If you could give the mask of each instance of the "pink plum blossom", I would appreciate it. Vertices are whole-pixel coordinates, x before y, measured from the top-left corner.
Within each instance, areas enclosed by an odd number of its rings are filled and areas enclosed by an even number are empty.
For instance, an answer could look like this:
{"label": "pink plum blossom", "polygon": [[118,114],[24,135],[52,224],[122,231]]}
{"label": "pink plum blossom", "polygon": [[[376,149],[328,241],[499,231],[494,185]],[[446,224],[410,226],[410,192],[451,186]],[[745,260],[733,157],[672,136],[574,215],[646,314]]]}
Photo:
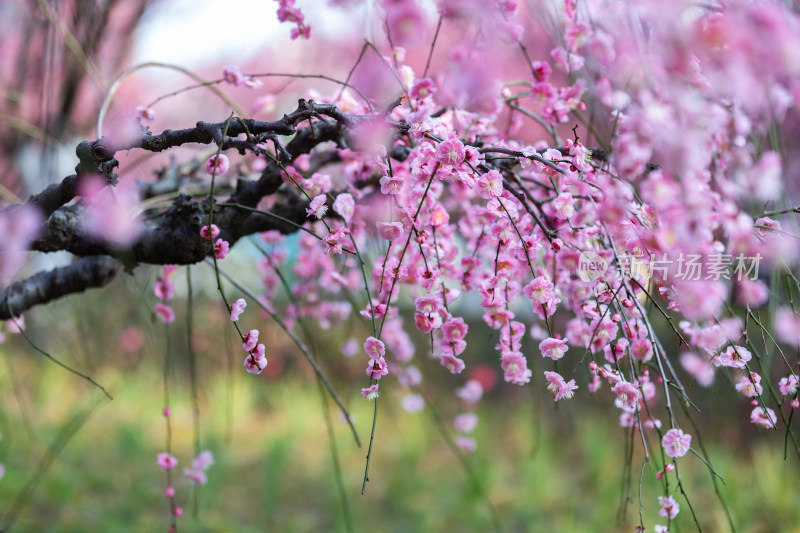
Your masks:
{"label": "pink plum blossom", "polygon": [[[145,341],[145,337],[142,330],[137,326],[129,326],[122,330],[119,336],[118,343],[120,347],[124,352],[133,353],[138,352],[144,345]],[[3,340],[2,335],[0,332],[0,344]]]}
{"label": "pink plum blossom", "polygon": [[421,411],[425,407],[425,402],[422,396],[418,394],[414,393],[409,393],[402,398],[401,402],[401,406],[406,412],[413,413]]}
{"label": "pink plum blossom", "polygon": [[483,394],[483,388],[480,382],[475,380],[468,380],[464,385],[464,386],[456,390],[456,395],[468,404],[477,403],[481,398]]}
{"label": "pink plum blossom", "polygon": [[433,295],[426,295],[415,299],[415,307],[417,312],[427,315],[430,315],[438,312],[441,307],[441,299]]}
{"label": "pink plum blossom", "polygon": [[751,360],[752,356],[748,350],[741,346],[735,345],[730,345],[725,351],[714,357],[712,361],[715,366],[720,367],[720,366],[744,369],[747,363]]}
{"label": "pink plum blossom", "polygon": [[361,389],[362,394],[365,399],[372,400],[378,398],[379,394],[379,384],[375,383],[369,387]]}
{"label": "pink plum blossom", "polygon": [[380,179],[381,193],[387,195],[396,195],[400,193],[404,184],[404,179],[400,177],[392,176],[384,176]]}
{"label": "pink plum blossom", "polygon": [[563,219],[569,219],[575,212],[572,195],[568,193],[561,193],[553,201],[553,206],[554,210],[559,217]]}
{"label": "pink plum blossom", "polygon": [[258,89],[262,87],[263,83],[262,81],[249,76],[246,76],[243,82],[243,85],[249,88],[254,89]]}
{"label": "pink plum blossom", "polygon": [[566,382],[562,376],[556,372],[549,371],[545,371],[544,374],[548,383],[547,388],[554,396],[554,401],[558,401],[562,399],[570,399],[574,394],[574,392],[578,387],[573,379],[568,382]]}
{"label": "pink plum blossom", "polygon": [[592,348],[595,349],[599,349],[606,345],[609,342],[616,338],[619,328],[615,322],[606,316],[601,320],[599,324],[593,324],[593,328],[596,330]]}
{"label": "pink plum blossom", "polygon": [[458,435],[454,440],[459,449],[467,453],[474,452],[477,447],[477,443],[473,438],[461,435]]}
{"label": "pink plum blossom", "polygon": [[375,224],[377,225],[378,233],[380,237],[386,240],[391,241],[396,239],[400,237],[403,233],[403,227],[401,223],[397,222],[390,223],[384,222],[379,222]]}
{"label": "pink plum blossom", "polygon": [[223,79],[225,82],[235,86],[238,86],[242,84],[244,80],[244,76],[241,72],[238,67],[230,66],[223,69]]}
{"label": "pink plum blossom", "polygon": [[484,174],[478,179],[478,190],[481,196],[486,199],[499,197],[503,191],[503,179],[501,174],[496,170],[492,170]]}
{"label": "pink plum blossom", "polygon": [[256,346],[258,342],[259,334],[259,330],[255,329],[251,329],[248,333],[244,335],[242,347],[244,351],[249,352],[253,350]]}
{"label": "pink plum blossom", "polygon": [[389,373],[388,365],[386,363],[384,357],[380,356],[376,358],[371,359],[366,370],[367,375],[371,378],[376,380]]}
{"label": "pink plum blossom", "polygon": [[350,338],[342,345],[341,349],[342,355],[346,357],[351,357],[355,356],[358,352],[358,341],[354,338]]}
{"label": "pink plum blossom", "polygon": [[230,247],[228,242],[222,239],[217,239],[214,245],[214,255],[217,260],[222,260],[226,258],[229,252]]}
{"label": "pink plum blossom", "polygon": [[708,387],[713,383],[715,374],[714,367],[710,362],[692,352],[686,352],[680,355],[680,362],[682,366],[690,375],[696,379],[698,384],[703,387]]}
{"label": "pink plum blossom", "polygon": [[766,408],[766,412],[761,406],[753,408],[750,418],[752,423],[763,426],[770,429],[774,428],[777,422],[777,418],[775,412],[770,408]]}
{"label": "pink plum blossom", "polygon": [[347,237],[350,233],[349,228],[342,226],[332,231],[322,240],[325,254],[330,255],[335,255],[342,254],[344,250],[342,243],[346,241]]}
{"label": "pink plum blossom", "polygon": [[310,25],[308,25],[302,12],[299,8],[295,6],[295,0],[275,0],[279,2],[277,13],[277,17],[280,22],[289,22],[296,25],[291,29],[290,36],[292,40],[302,37],[306,39],[310,38]]}
{"label": "pink plum blossom", "polygon": [[197,457],[193,460],[192,464],[192,468],[203,471],[208,470],[211,466],[215,464],[213,453],[209,450],[205,450],[200,452]]}
{"label": "pink plum blossom", "polygon": [[333,211],[340,215],[349,225],[353,217],[355,201],[352,195],[348,193],[343,193],[338,195],[332,205]]}
{"label": "pink plum blossom", "polygon": [[171,299],[174,295],[175,287],[173,283],[165,279],[159,278],[154,285],[153,290],[156,297],[163,301],[167,301]]}
{"label": "pink plum blossom", "polygon": [[167,452],[157,454],[157,464],[162,470],[167,471],[171,470],[178,464],[178,460]]}
{"label": "pink plum blossom", "polygon": [[172,323],[175,318],[174,312],[171,307],[160,303],[154,304],[154,311],[156,315],[162,322],[167,323]]}
{"label": "pink plum blossom", "polygon": [[265,344],[258,344],[246,357],[244,363],[247,372],[253,374],[260,374],[268,364],[268,361],[265,355]]}
{"label": "pink plum blossom", "polygon": [[737,300],[741,305],[756,308],[761,306],[767,302],[769,298],[769,289],[761,280],[752,280],[745,278],[738,282]]}
{"label": "pink plum blossom", "polygon": [[751,371],[749,376],[742,376],[736,384],[735,387],[738,392],[744,396],[750,398],[754,398],[760,396],[763,391],[761,384],[760,386],[761,379],[761,375]]}
{"label": "pink plum blossom", "polygon": [[209,157],[204,166],[204,171],[210,175],[220,176],[226,173],[230,167],[230,163],[227,157],[223,153],[218,155],[213,155]]}
{"label": "pink plum blossom", "polygon": [[405,367],[403,371],[399,373],[398,378],[398,382],[405,387],[412,388],[419,386],[422,381],[422,375],[419,369],[415,365]]}
{"label": "pink plum blossom", "polygon": [[[501,367],[504,371],[504,379],[506,382],[518,385],[523,385],[529,382],[533,372],[527,368],[527,360],[520,352],[505,352],[501,357]],[[574,380],[571,382],[574,384]]]}
{"label": "pink plum blossom", "polygon": [[386,353],[385,344],[380,340],[371,336],[367,338],[363,348],[371,360],[376,360],[383,357]]}
{"label": "pink plum blossom", "polygon": [[148,107],[141,106],[137,106],[136,111],[137,117],[143,120],[151,121],[155,119],[155,114],[154,110]]}
{"label": "pink plum blossom", "polygon": [[263,86],[262,82],[249,76],[242,74],[238,67],[230,66],[223,69],[223,80],[227,83],[236,87],[244,85],[245,86],[252,89],[257,89]]}
{"label": "pink plum blossom", "polygon": [[800,348],[800,316],[788,307],[782,307],[775,312],[774,325],[776,335],[779,341],[795,348]]}
{"label": "pink plum blossom", "polygon": [[131,182],[122,182],[116,187],[109,186],[103,178],[89,178],[80,183],[80,193],[86,201],[86,209],[82,222],[84,230],[90,235],[98,239],[119,247],[126,248],[134,244],[142,231],[142,225],[138,215],[139,203],[139,192],[135,184]]}
{"label": "pink plum blossom", "polygon": [[368,304],[366,308],[358,313],[365,318],[369,319],[373,318],[381,318],[386,314],[387,308],[385,304],[378,304],[372,307]]}
{"label": "pink plum blossom", "polygon": [[465,367],[465,363],[459,358],[454,355],[450,354],[443,354],[440,358],[440,364],[453,374],[459,374],[463,371]]}
{"label": "pink plum blossom", "polygon": [[403,46],[413,46],[421,43],[425,36],[424,32],[426,19],[424,10],[415,2],[403,1],[396,1],[392,2],[384,2],[383,5],[386,12],[386,22],[388,27],[388,31],[392,36],[395,42]]}
{"label": "pink plum blossom", "polygon": [[464,161],[465,155],[464,146],[459,139],[453,137],[441,142],[437,147],[435,153],[436,160],[443,165],[449,165],[453,167],[457,167]]}
{"label": "pink plum blossom", "polygon": [[449,342],[456,342],[462,340],[467,333],[468,327],[462,318],[458,317],[447,321],[441,327],[441,329],[444,341]]}
{"label": "pink plum blossom", "polygon": [[441,227],[445,225],[449,222],[449,215],[442,205],[437,205],[433,210],[431,217],[431,224],[434,228]]}
{"label": "pink plum blossom", "polygon": [[207,481],[207,477],[205,473],[201,470],[185,468],[183,471],[184,476],[190,479],[194,483],[200,485],[204,485]]}
{"label": "pink plum blossom", "polygon": [[423,99],[433,95],[436,93],[436,87],[433,81],[429,78],[422,79],[416,79],[409,92],[409,93],[412,98],[419,99]]}
{"label": "pink plum blossom", "polygon": [[779,382],[779,388],[782,395],[787,396],[792,396],[796,394],[798,390],[798,385],[800,382],[800,380],[796,374],[792,374],[787,377],[781,378]]}
{"label": "pink plum blossom", "polygon": [[690,434],[686,434],[680,429],[673,428],[666,432],[662,440],[662,445],[664,449],[664,453],[669,457],[676,458],[684,456],[688,452],[691,445],[692,436]]}
{"label": "pink plum blossom", "polygon": [[633,357],[643,362],[646,362],[652,358],[653,354],[653,350],[652,343],[646,339],[635,339],[630,345],[630,350]]}
{"label": "pink plum blossom", "polygon": [[0,284],[4,285],[24,262],[31,242],[33,241],[41,230],[41,225],[43,218],[39,210],[33,207],[24,206],[15,208],[7,208],[0,211],[0,233],[3,237],[0,241]]}
{"label": "pink plum blossom", "polygon": [[533,280],[523,287],[523,294],[536,305],[540,305],[545,304],[550,301],[555,297],[553,291],[553,283],[543,276],[540,276],[533,279]]}
{"label": "pink plum blossom", "polygon": [[549,337],[544,340],[538,345],[543,357],[547,357],[555,361],[561,359],[569,348],[566,339],[558,339]]}
{"label": "pink plum blossom", "polygon": [[472,413],[464,413],[457,415],[454,421],[454,428],[460,433],[466,434],[470,433],[474,430],[478,423],[478,418],[476,414]]}
{"label": "pink plum blossom", "polygon": [[618,407],[631,413],[637,409],[640,396],[640,392],[636,385],[628,382],[621,381],[612,387],[612,392],[617,395],[615,403]]}
{"label": "pink plum blossom", "polygon": [[204,225],[201,229],[200,234],[204,239],[211,240],[215,239],[219,235],[220,231],[218,227],[214,224],[211,224],[210,229],[208,225]]}
{"label": "pink plum blossom", "polygon": [[680,511],[680,505],[676,502],[672,496],[662,497],[664,496],[658,496],[658,501],[661,508],[659,511],[659,515],[670,519],[674,519]]}
{"label": "pink plum blossom", "polygon": [[325,204],[327,196],[323,194],[320,194],[312,199],[310,203],[308,208],[306,208],[306,212],[309,217],[313,216],[319,219],[323,218],[326,213],[328,208]]}
{"label": "pink plum blossom", "polygon": [[231,321],[238,321],[241,313],[243,312],[247,305],[247,302],[242,298],[238,298],[230,307],[230,317]]}

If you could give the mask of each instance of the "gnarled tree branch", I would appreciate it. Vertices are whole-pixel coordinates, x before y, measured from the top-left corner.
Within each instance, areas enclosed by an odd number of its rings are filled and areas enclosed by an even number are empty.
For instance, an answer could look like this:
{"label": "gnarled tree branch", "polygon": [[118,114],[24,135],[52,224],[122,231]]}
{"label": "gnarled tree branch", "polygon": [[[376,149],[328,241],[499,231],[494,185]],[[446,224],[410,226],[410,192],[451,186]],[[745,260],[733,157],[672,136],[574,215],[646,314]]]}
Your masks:
{"label": "gnarled tree branch", "polygon": [[[159,152],[189,143],[216,144],[224,150],[232,148],[240,152],[267,153],[261,144],[271,142],[275,148],[275,158],[270,157],[259,179],[238,178],[234,192],[222,206],[215,204],[213,218],[221,231],[221,237],[231,244],[252,233],[273,230],[290,233],[306,220],[307,200],[298,196],[295,191],[282,188],[284,169],[300,155],[308,153],[321,143],[332,142],[342,148],[348,146],[352,130],[365,122],[385,119],[385,114],[364,116],[347,115],[331,104],[321,104],[300,99],[296,109],[277,121],[260,121],[240,118],[216,123],[198,122],[193,129],[167,130],[155,135],[141,126],[141,136],[118,145],[105,138],[79,143],[76,149],[78,161],[74,174],[31,197],[26,203],[41,210],[47,221],[30,249],[44,252],[67,251],[82,258],[70,266],[40,273],[10,286],[1,293],[0,319],[17,315],[35,305],[49,302],[65,295],[109,283],[116,271],[118,250],[84,231],[83,222],[85,207],[81,202],[70,203],[78,196],[81,181],[90,176],[100,175],[110,184],[116,184],[117,152],[136,148],[154,152]],[[203,260],[214,249],[200,235],[200,229],[209,217],[210,198],[200,201],[180,193],[166,211],[151,213],[137,240],[123,255],[131,264],[192,264]],[[253,208],[266,196],[274,196],[273,217],[243,209],[237,206]],[[285,146],[278,141],[281,136],[293,136]],[[309,126],[297,127],[307,121]]]}
{"label": "gnarled tree branch", "polygon": [[0,320],[7,320],[14,316],[20,316],[21,312],[39,304],[46,303],[72,293],[82,292],[89,288],[105,286],[113,279],[120,266],[116,260],[108,256],[91,256],[80,258],[70,265],[49,271],[39,273],[25,280],[12,284],[0,293]]}

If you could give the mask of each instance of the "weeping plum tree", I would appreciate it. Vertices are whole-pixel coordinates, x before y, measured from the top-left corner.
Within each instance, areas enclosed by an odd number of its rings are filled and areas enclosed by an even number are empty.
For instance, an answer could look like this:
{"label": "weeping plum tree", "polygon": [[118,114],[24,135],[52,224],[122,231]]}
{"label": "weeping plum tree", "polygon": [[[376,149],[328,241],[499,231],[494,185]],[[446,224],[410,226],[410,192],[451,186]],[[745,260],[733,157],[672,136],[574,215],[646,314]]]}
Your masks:
{"label": "weeping plum tree", "polygon": [[[464,409],[452,429],[440,426],[461,459],[479,444],[470,437],[485,383],[468,377],[471,361],[462,355],[472,339],[494,338],[497,367],[508,387],[540,387],[561,404],[581,395],[608,406],[609,422],[628,429],[629,443],[643,452],[642,476],[656,476],[664,490],[639,502],[658,507],[663,524],[639,524],[638,530],[666,531],[681,510],[701,524],[679,474],[688,453],[699,457],[718,481],[693,419],[692,388],[736,388],[750,416],[732,422],[784,433],[790,462],[800,454],[791,419],[797,409],[800,338],[797,214],[800,210],[796,148],[786,140],[798,127],[795,103],[800,93],[800,18],[790,2],[552,1],[518,6],[516,0],[388,0],[377,2],[333,2],[326,9],[344,9],[361,17],[367,37],[340,77],[328,72],[243,72],[228,66],[219,79],[207,80],[184,70],[197,84],[140,105],[137,116],[109,131],[102,124],[115,92],[135,71],[153,64],[129,68],[111,85],[99,110],[96,139],[78,143],[76,171],[1,212],[0,317],[16,326],[27,311],[70,294],[101,287],[143,265],[164,265],[155,287],[157,317],[172,323],[173,271],[203,261],[216,273],[218,294],[242,343],[243,373],[260,374],[270,363],[270,346],[259,342],[259,331],[239,328],[239,317],[260,306],[294,343],[351,427],[355,443],[363,445],[347,409],[304,338],[303,322],[328,326],[360,321],[364,334],[343,349],[362,358],[365,372],[351,381],[374,407],[361,492],[368,487],[376,424],[386,390],[404,390],[403,407],[411,411],[425,408],[427,380],[414,360],[430,356],[459,381],[453,392]],[[225,92],[235,89],[261,106],[276,97],[263,91],[264,79],[310,78],[324,88],[305,95],[278,120],[255,120]],[[192,98],[193,89],[211,90],[231,108],[228,116],[206,117],[198,107],[189,122],[153,132],[154,117],[175,98]],[[214,150],[210,156],[165,166],[149,182],[129,179],[120,155],[164,152],[198,144]],[[247,286],[225,265],[227,253],[248,236],[262,249],[262,286]],[[293,0],[277,3],[277,19],[290,25],[292,39],[315,41],[313,25]],[[31,272],[21,267],[29,252],[70,252],[75,260],[51,271]],[[168,449],[157,457],[166,474],[172,531],[179,525],[172,479],[175,460]],[[204,452],[185,474],[200,484],[213,459]],[[284,245],[293,233],[294,259]]]}

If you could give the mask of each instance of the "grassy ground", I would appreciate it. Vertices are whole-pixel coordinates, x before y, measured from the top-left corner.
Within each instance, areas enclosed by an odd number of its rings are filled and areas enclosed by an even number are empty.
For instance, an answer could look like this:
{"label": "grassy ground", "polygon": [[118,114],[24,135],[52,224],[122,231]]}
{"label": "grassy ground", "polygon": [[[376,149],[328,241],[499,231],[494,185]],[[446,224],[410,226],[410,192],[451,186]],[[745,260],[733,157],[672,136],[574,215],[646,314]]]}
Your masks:
{"label": "grassy ground", "polygon": [[[6,364],[0,367],[3,409],[0,459],[7,471],[0,483],[0,518],[16,508],[14,531],[102,532],[165,531],[169,523],[164,474],[155,464],[155,455],[165,447],[161,375],[147,364],[126,372],[106,369],[95,377],[115,391],[115,401],[108,402],[81,381],[41,359],[33,363],[15,360],[16,387],[30,416],[24,421]],[[209,482],[199,490],[197,517],[193,517],[193,488],[181,475],[175,484],[179,502],[187,511],[179,521],[179,532],[346,531],[319,396],[313,381],[296,378],[264,379],[238,374],[229,406],[224,373],[205,377],[201,386],[201,447],[213,450],[217,463],[209,470]],[[494,505],[504,531],[612,532],[631,531],[638,522],[638,481],[642,457],[634,453],[630,504],[622,520],[618,514],[623,495],[622,475],[625,462],[625,435],[613,424],[613,413],[591,412],[579,403],[560,405],[557,412],[548,400],[538,410],[530,388],[514,401],[487,402],[481,407],[477,451],[469,456],[469,464]],[[347,426],[331,411],[354,531],[406,532],[411,531],[492,531],[490,510],[437,430],[430,413],[405,414],[395,396],[388,392],[381,400],[373,460],[366,495],[360,494],[365,452],[354,445]],[[715,467],[728,484],[721,489],[739,532],[800,531],[800,477],[796,458],[783,462],[781,435],[758,434],[746,446],[725,444],[719,431],[705,435]],[[728,523],[714,492],[708,471],[697,459],[688,456],[680,462],[687,491],[704,531],[729,531]],[[192,413],[186,383],[173,388],[173,452],[180,461],[179,470],[190,463],[193,453]],[[69,422],[99,401],[99,406],[66,444],[21,505],[17,498],[40,467],[48,447],[70,429]],[[644,521],[647,526],[666,522],[657,516],[659,488],[649,472],[643,485]],[[372,405],[352,393],[345,398],[354,411],[360,436],[367,444]],[[696,531],[685,501],[678,496],[681,512],[670,531]],[[438,409],[446,421],[452,421],[453,407],[443,400]]]}

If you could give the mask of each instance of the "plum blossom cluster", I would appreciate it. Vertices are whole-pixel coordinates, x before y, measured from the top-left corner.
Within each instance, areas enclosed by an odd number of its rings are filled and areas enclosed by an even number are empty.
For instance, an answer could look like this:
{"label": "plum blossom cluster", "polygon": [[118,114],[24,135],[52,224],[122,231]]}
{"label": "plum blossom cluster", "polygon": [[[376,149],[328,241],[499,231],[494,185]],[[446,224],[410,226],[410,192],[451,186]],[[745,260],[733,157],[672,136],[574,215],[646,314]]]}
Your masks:
{"label": "plum blossom cluster", "polygon": [[[369,359],[366,371],[367,376],[372,380],[377,381],[390,372],[384,356],[386,355],[386,345],[375,337],[369,336],[364,344],[364,349]],[[362,394],[368,398],[377,392],[378,389],[377,382],[366,389],[362,389]]]}
{"label": "plum blossom cluster", "polygon": [[[404,410],[417,413],[426,406],[420,387],[425,365],[413,364],[415,356],[429,357],[439,378],[451,381],[460,410],[452,425],[461,450],[475,450],[476,405],[497,379],[511,385],[542,387],[562,406],[575,396],[590,395],[607,405],[626,434],[659,443],[668,462],[658,467],[660,516],[673,521],[680,511],[666,478],[693,447],[678,405],[691,405],[691,392],[724,379],[746,404],[750,422],[766,433],[782,424],[796,446],[791,420],[799,404],[800,317],[794,305],[800,286],[792,272],[800,261],[796,227],[783,200],[793,197],[786,154],[773,135],[800,99],[800,18],[779,2],[728,2],[711,10],[678,2],[637,1],[634,25],[601,2],[581,4],[568,0],[557,7],[558,46],[531,59],[516,1],[442,0],[436,4],[443,24],[475,25],[476,32],[440,56],[441,71],[432,74],[401,47],[363,49],[381,57],[367,77],[358,89],[314,96],[315,103],[337,105],[336,114],[307,113],[310,138],[335,122],[340,138],[306,146],[298,125],[289,150],[274,138],[247,136],[254,160],[236,164],[242,180],[255,179],[272,163],[281,171],[280,193],[297,207],[294,219],[281,221],[303,231],[290,238],[275,230],[259,234],[261,299],[279,312],[288,329],[307,319],[324,334],[353,318],[372,335],[356,334],[341,349],[346,357],[367,353],[365,399],[376,400],[397,385]],[[400,46],[413,46],[429,28],[427,13],[413,0],[380,1],[381,22]],[[0,226],[12,229],[0,250],[0,278],[8,277],[21,263],[20,253],[36,238],[30,212],[21,211],[18,221],[0,212]],[[258,375],[268,363],[258,329],[241,334],[245,371]],[[156,315],[164,322],[173,322],[171,268],[166,266],[154,285]],[[199,231],[217,260],[225,260],[236,233],[209,223]],[[278,0],[278,20],[292,24],[292,38],[310,38],[310,26],[293,0]],[[89,227],[118,226],[126,230],[104,238],[116,246],[135,238],[131,224],[101,222],[116,214],[99,209]],[[259,89],[262,83],[231,66],[223,71],[223,83]],[[211,155],[202,168],[214,178],[231,170],[228,155]],[[201,484],[213,459],[199,456],[185,475]],[[236,330],[247,302],[239,298],[228,309]],[[158,465],[169,473],[178,462],[167,453],[158,456]],[[381,94],[378,71],[388,76],[392,89]],[[525,58],[521,69],[497,59],[512,56]],[[152,110],[141,108],[139,120],[153,120]],[[86,190],[87,209],[91,215],[94,190]],[[285,207],[266,198],[261,208]],[[481,365],[491,355],[491,371]]]}
{"label": "plum blossom cluster", "polygon": [[220,238],[215,241],[212,241],[219,236],[220,230],[214,223],[209,226],[205,225],[201,228],[200,235],[205,239],[214,242],[213,249],[215,258],[218,260],[222,260],[226,258],[229,252],[230,246],[226,240]]}
{"label": "plum blossom cluster", "polygon": [[576,389],[578,389],[574,379],[570,379],[568,383],[559,373],[550,371],[545,371],[544,375],[547,382],[547,389],[553,396],[554,401],[558,401],[562,399],[567,399],[572,398]]}
{"label": "plum blossom cluster", "polygon": [[288,22],[295,25],[291,31],[291,39],[294,40],[301,36],[306,39],[310,39],[310,27],[305,20],[305,16],[300,9],[296,7],[295,0],[274,0],[280,3],[277,12],[277,17],[280,22]]}
{"label": "plum blossom cluster", "polygon": [[[247,354],[244,361],[244,365],[247,372],[253,374],[260,374],[267,365],[268,361],[266,357],[266,346],[262,343],[258,343],[260,331],[256,329],[251,329],[247,333],[242,335],[242,348]],[[243,298],[239,298],[230,305],[230,320],[235,323],[239,321],[241,314],[247,306],[247,302]]]}
{"label": "plum blossom cluster", "polygon": [[[183,515],[183,509],[175,504],[176,491],[172,484],[171,471],[177,467],[179,460],[168,452],[157,453],[156,462],[157,466],[167,474],[167,486],[164,492],[165,496],[171,501],[173,517],[177,517]],[[185,468],[183,472],[186,477],[194,483],[203,485],[207,482],[207,471],[215,463],[213,453],[208,450],[204,450],[193,460],[191,468]],[[172,528],[174,528],[174,521]]]}
{"label": "plum blossom cluster", "polygon": [[171,276],[177,268],[177,265],[164,265],[161,275],[157,277],[153,287],[153,291],[159,302],[154,305],[154,314],[160,321],[168,324],[174,321],[175,317],[173,309],[166,303],[173,298],[175,291],[175,284],[170,280]]}
{"label": "plum blossom cluster", "polygon": [[202,485],[207,483],[207,472],[211,466],[215,463],[213,453],[209,450],[204,450],[192,461],[191,468],[185,468],[183,474],[194,483]]}
{"label": "plum blossom cluster", "polygon": [[[778,415],[764,404],[761,376],[748,368],[756,356],[742,343],[742,326],[735,317],[716,320],[730,291],[742,305],[762,306],[768,293],[757,267],[773,268],[779,258],[797,259],[776,219],[750,216],[740,202],[746,182],[717,188],[707,175],[708,154],[721,145],[746,149],[739,140],[748,121],[758,119],[759,107],[728,106],[721,94],[711,97],[712,120],[694,123],[689,116],[698,108],[698,70],[682,72],[691,90],[666,82],[681,98],[642,89],[632,98],[614,60],[627,34],[618,39],[566,7],[565,46],[552,50],[549,60],[532,61],[529,80],[517,96],[496,89],[487,107],[458,98],[456,85],[494,74],[474,66],[483,51],[475,48],[454,54],[454,65],[471,64],[457,77],[420,77],[397,50],[384,59],[408,91],[409,99],[391,111],[390,119],[404,128],[392,141],[395,152],[338,150],[342,166],[340,176],[310,169],[309,157],[301,156],[286,167],[286,180],[308,198],[306,228],[323,235],[318,241],[305,234],[299,238],[300,251],[292,264],[294,301],[285,309],[288,320],[309,316],[328,329],[355,311],[341,293],[363,291],[357,250],[377,241],[380,248],[366,273],[369,304],[359,312],[381,332],[367,339],[368,377],[376,382],[361,390],[366,398],[378,397],[378,379],[390,372],[384,356],[388,345],[396,356],[401,383],[412,354],[411,333],[421,334],[444,370],[456,375],[469,374],[467,320],[456,315],[467,292],[479,295],[482,321],[498,335],[499,370],[507,383],[522,385],[535,379],[528,362],[528,336],[538,344],[540,354],[554,367],[539,377],[557,402],[574,397],[582,376],[568,376],[557,366],[572,355],[581,361],[591,357],[585,389],[600,396],[603,382],[624,426],[642,425],[660,433],[661,423],[652,409],[670,393],[664,381],[677,385],[678,394],[686,394],[683,378],[662,361],[672,358],[656,337],[644,301],[686,318],[675,331],[690,338],[680,364],[697,384],[710,384],[719,366],[741,371],[734,386],[744,397],[757,402],[752,421],[765,426]],[[621,132],[612,141],[612,156],[594,160],[593,151],[578,138],[529,144],[514,140],[493,121],[506,99],[552,128],[583,108],[586,80],[593,76],[596,94]],[[590,251],[605,263],[624,260],[648,265],[650,287],[624,272],[602,271],[587,281],[577,275],[584,252]],[[697,257],[712,257],[723,267],[737,258],[756,258],[756,265],[741,265],[748,276],[686,275]],[[737,161],[723,161],[744,176],[748,166],[770,174],[780,165],[780,158],[743,153]],[[263,265],[265,297],[271,300],[285,256],[277,248]],[[404,20],[411,26],[423,24],[406,1],[384,5],[389,21]],[[667,136],[653,122],[660,113],[672,116],[691,134]],[[404,321],[395,305],[402,287],[414,295],[413,321]],[[689,444],[671,428],[664,446],[680,457]],[[446,2],[441,12],[449,19],[474,17],[471,11]],[[348,112],[368,114],[368,106],[346,95]],[[796,400],[796,379],[791,372],[780,391]],[[522,34],[507,25],[506,42],[514,46]],[[669,253],[679,258],[676,269],[658,263]],[[421,404],[412,391],[403,405],[412,411]],[[556,71],[569,72],[575,81],[564,86]],[[671,163],[657,167],[647,165],[657,154]],[[284,237],[264,234],[265,242],[278,245]],[[510,20],[516,9],[508,2],[504,20]],[[692,198],[692,212],[687,212],[684,198]],[[442,102],[455,106],[441,111]]]}
{"label": "plum blossom cluster", "polygon": [[675,501],[674,497],[670,496],[664,496],[666,497],[659,496],[658,501],[661,507],[659,511],[659,515],[667,518],[670,520],[674,519],[680,511],[680,505]]}
{"label": "plum blossom cluster", "polygon": [[471,452],[475,450],[477,446],[475,439],[469,436],[478,425],[478,417],[475,413],[469,412],[467,413],[463,413],[456,416],[453,423],[454,428],[457,433],[455,440],[457,446],[464,451]]}
{"label": "plum blossom cluster", "polygon": [[[405,50],[396,47],[381,58],[403,98],[381,118],[387,131],[380,146],[323,146],[293,157],[282,169],[285,189],[297,191],[303,232],[286,247],[287,238],[274,230],[260,235],[267,248],[259,264],[264,300],[272,305],[282,284],[290,298],[280,313],[289,327],[306,318],[328,331],[355,316],[373,335],[348,339],[341,352],[350,358],[363,348],[368,358],[363,398],[375,400],[397,381],[405,411],[418,412],[426,405],[419,389],[423,372],[412,361],[420,347],[458,384],[455,394],[464,408],[453,423],[459,448],[474,450],[475,406],[492,380],[477,377],[483,352],[476,329],[489,328],[497,360],[493,369],[507,384],[542,386],[560,403],[585,393],[607,403],[630,434],[660,442],[666,461],[655,474],[666,490],[659,499],[660,515],[672,521],[680,510],[666,478],[691,449],[692,440],[674,406],[688,401],[693,387],[707,387],[724,374],[752,408],[749,421],[766,429],[788,421],[786,411],[798,408],[797,360],[786,359],[779,387],[767,387],[763,353],[779,346],[800,347],[800,319],[794,309],[782,305],[773,318],[774,346],[752,345],[749,329],[771,296],[769,280],[800,260],[792,235],[778,219],[783,212],[763,210],[782,196],[783,159],[776,151],[756,149],[747,139],[764,134],[763,119],[780,120],[788,111],[800,86],[800,67],[787,60],[771,60],[761,81],[770,88],[755,98],[742,98],[757,79],[745,74],[742,86],[717,83],[764,57],[761,45],[748,46],[738,32],[754,37],[744,20],[756,15],[786,40],[768,39],[778,48],[800,41],[792,35],[799,22],[771,4],[761,12],[734,1],[728,11],[681,17],[679,7],[667,8],[674,18],[655,17],[645,50],[627,23],[618,33],[615,14],[592,5],[582,12],[566,1],[560,14],[564,40],[546,56],[525,63],[521,81],[492,68],[499,49],[523,46],[523,27],[515,23],[516,2],[500,2],[491,9],[477,9],[481,2],[439,2],[443,21],[480,22],[493,28],[485,43],[453,47],[444,73],[433,77],[405,61]],[[386,26],[400,44],[410,47],[426,28],[425,15],[413,1],[381,2]],[[315,96],[316,101],[336,104],[357,122],[373,114],[372,105],[348,90],[335,97]],[[599,103],[596,116],[614,133],[607,137],[576,127],[567,139],[562,124],[582,121],[589,101]],[[246,371],[258,374],[267,363],[255,329],[242,336]],[[292,38],[310,35],[304,16],[291,1],[280,1],[279,20],[296,24]],[[681,350],[678,354],[657,336],[653,317],[666,324]],[[218,176],[229,168],[229,161],[211,158],[205,170]],[[729,63],[717,54],[732,45],[743,61]],[[246,83],[237,69],[224,77],[235,85]],[[224,258],[228,244],[218,239],[214,254]],[[245,301],[231,306],[231,320],[236,321]],[[202,235],[211,242],[218,237],[212,227]],[[337,167],[322,168],[320,161],[336,161]]]}

